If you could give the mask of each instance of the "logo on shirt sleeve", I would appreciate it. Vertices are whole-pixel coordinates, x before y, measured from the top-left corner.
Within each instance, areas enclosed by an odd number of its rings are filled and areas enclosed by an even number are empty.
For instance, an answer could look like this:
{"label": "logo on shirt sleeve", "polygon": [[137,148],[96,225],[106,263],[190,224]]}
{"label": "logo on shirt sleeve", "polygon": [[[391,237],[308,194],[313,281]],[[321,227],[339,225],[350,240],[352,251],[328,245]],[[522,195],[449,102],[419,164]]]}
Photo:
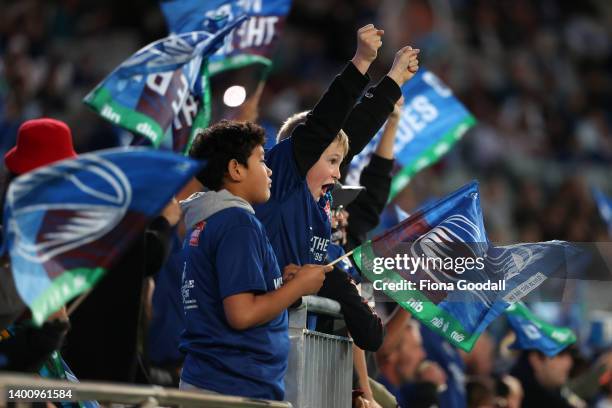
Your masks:
{"label": "logo on shirt sleeve", "polygon": [[197,223],[191,233],[189,241],[189,245],[192,246],[196,247],[199,245],[200,235],[204,229],[206,225],[206,221],[202,221],[198,223]]}

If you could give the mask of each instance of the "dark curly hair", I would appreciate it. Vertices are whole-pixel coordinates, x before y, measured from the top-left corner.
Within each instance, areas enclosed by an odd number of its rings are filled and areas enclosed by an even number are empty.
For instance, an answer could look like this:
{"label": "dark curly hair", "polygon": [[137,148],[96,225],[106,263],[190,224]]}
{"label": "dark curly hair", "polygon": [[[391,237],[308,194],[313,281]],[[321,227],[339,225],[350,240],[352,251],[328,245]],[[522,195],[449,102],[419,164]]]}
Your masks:
{"label": "dark curly hair", "polygon": [[262,127],[253,123],[225,120],[221,121],[209,127],[197,135],[188,153],[191,158],[208,161],[206,166],[195,176],[203,185],[211,190],[218,191],[223,188],[223,178],[227,173],[228,163],[233,159],[246,166],[248,159],[254,148],[265,143],[265,132]]}

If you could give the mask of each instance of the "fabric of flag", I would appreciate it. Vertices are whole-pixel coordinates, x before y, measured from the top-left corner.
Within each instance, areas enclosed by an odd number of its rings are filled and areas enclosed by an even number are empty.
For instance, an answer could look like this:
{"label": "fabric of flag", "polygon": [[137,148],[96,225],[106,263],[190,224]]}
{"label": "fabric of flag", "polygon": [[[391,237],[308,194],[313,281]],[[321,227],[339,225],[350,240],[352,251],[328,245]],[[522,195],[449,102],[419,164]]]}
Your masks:
{"label": "fabric of flag", "polygon": [[[373,283],[374,289],[381,290],[428,327],[441,335],[452,344],[469,352],[479,336],[491,322],[501,314],[511,302],[517,301],[538,287],[552,274],[567,265],[567,259],[577,256],[577,250],[566,242],[556,241],[500,246],[494,246],[487,240],[479,198],[478,183],[472,182],[446,197],[415,212],[404,221],[355,249],[353,258],[365,277]],[[391,268],[382,262],[389,259],[404,260],[400,264],[391,262]]]}
{"label": "fabric of flag", "polygon": [[209,0],[205,1],[197,0],[172,0],[161,2],[161,8],[171,32],[180,33],[205,29],[208,19],[221,18],[218,16],[228,16],[229,21],[233,21],[237,16],[248,15],[248,19],[235,31],[228,35],[222,48],[211,57],[209,63],[209,71],[211,75],[230,69],[238,68],[255,63],[260,63],[269,67],[272,63],[272,58],[291,5],[291,0]]}
{"label": "fabric of flag", "polygon": [[596,188],[592,188],[592,193],[600,214],[602,218],[606,223],[608,227],[608,232],[611,237],[612,235],[612,198],[608,197],[600,190]]}
{"label": "fabric of flag", "polygon": [[[444,83],[430,71],[421,68],[413,78],[402,86],[402,92],[405,102],[399,123],[394,148],[394,156],[402,168],[393,178],[389,200],[400,192],[418,171],[436,162],[453,147],[466,131],[476,123],[474,116],[467,110]],[[367,164],[382,134],[382,128],[378,133],[360,154],[353,158],[347,180],[349,184],[357,185],[361,171]]]}
{"label": "fabric of flag", "polygon": [[510,305],[506,310],[505,314],[508,320],[510,326],[516,335],[516,341],[509,347],[513,349],[538,350],[550,357],[554,356],[570,345],[576,342],[576,336],[570,328],[555,326],[546,322],[533,314],[523,302],[518,302]]}
{"label": "fabric of flag", "polygon": [[147,140],[156,148],[164,148],[179,152],[187,153],[195,134],[207,126],[210,119],[210,100],[207,76],[206,59],[222,45],[224,37],[243,21],[244,17],[227,24],[215,32],[203,31],[195,31],[178,35],[174,34],[150,44],[137,52],[119,66],[84,98],[84,102],[103,118]]}
{"label": "fabric of flag", "polygon": [[4,243],[8,247],[15,284],[20,296],[32,311],[33,321],[39,326],[48,315],[56,311],[69,300],[91,288],[122,255],[132,241],[152,218],[157,216],[174,195],[185,185],[200,168],[200,163],[172,153],[142,148],[128,149],[110,149],[82,155],[75,159],[62,161],[18,177],[11,182],[6,196],[4,225],[6,226]]}

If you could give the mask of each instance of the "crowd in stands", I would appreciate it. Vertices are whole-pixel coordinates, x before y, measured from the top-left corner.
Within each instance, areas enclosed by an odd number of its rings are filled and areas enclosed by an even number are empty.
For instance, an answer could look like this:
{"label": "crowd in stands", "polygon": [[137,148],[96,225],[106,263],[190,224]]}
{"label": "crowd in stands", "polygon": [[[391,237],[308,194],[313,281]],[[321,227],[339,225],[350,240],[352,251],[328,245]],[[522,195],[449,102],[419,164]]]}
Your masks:
{"label": "crowd in stands", "polygon": [[[401,103],[399,88],[420,66],[438,74],[479,121],[441,162],[419,173],[393,201],[409,214],[430,198],[439,197],[473,178],[479,179],[489,240],[501,244],[559,239],[576,242],[609,242],[609,234],[590,193],[593,186],[612,193],[608,172],[612,159],[612,6],[605,1],[452,1],[340,0],[331,2],[294,0],[277,56],[260,98],[257,125],[223,120],[199,135],[189,155],[210,163],[182,193],[182,216],[175,201],[147,228],[131,255],[123,259],[69,320],[62,309],[40,329],[17,327],[1,333],[5,347],[19,359],[4,361],[5,369],[38,373],[43,358],[58,347],[76,376],[83,379],[159,384],[218,393],[283,400],[282,376],[287,365],[286,309],[302,296],[316,293],[340,301],[348,331],[355,341],[355,407],[557,407],[612,406],[612,343],[589,344],[587,294],[594,288],[586,285],[568,304],[538,305],[545,319],[574,328],[579,342],[552,357],[535,350],[509,351],[508,327],[493,325],[469,354],[458,350],[387,301],[370,308],[356,290],[361,277],[350,265],[322,266],[363,242],[386,204],[392,166],[393,119]],[[23,122],[40,117],[58,118],[69,124],[76,153],[124,144],[130,135],[98,118],[81,103],[82,97],[131,52],[168,33],[157,5],[149,2],[103,2],[26,0],[7,4],[0,16],[0,152],[2,156],[17,144]],[[384,136],[361,180],[368,192],[340,207],[328,205],[334,183],[344,177],[346,160],[359,151],[386,121],[387,143]],[[119,284],[127,302],[103,306]],[[2,192],[13,177],[22,173],[5,162]],[[129,285],[111,279],[121,272],[137,271]],[[263,151],[264,136],[280,140],[271,151]],[[356,106],[370,78],[378,85]],[[218,275],[218,270],[240,271],[240,276]],[[298,228],[315,232],[302,241]],[[33,339],[26,349],[14,339]],[[9,263],[4,257],[0,273],[8,273]],[[326,331],[326,321],[318,321],[317,330]],[[604,296],[600,308],[612,307]],[[143,263],[144,253],[157,255]],[[202,185],[213,191],[200,195]],[[330,244],[310,246],[331,238]]]}

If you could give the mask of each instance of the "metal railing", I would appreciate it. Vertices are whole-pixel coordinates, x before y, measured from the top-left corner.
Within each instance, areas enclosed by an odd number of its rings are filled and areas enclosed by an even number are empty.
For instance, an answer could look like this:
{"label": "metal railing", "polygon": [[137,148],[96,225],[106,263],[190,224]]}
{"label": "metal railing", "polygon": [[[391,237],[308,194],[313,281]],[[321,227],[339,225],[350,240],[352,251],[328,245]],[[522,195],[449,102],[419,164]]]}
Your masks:
{"label": "metal railing", "polygon": [[[205,393],[153,386],[142,386],[95,382],[86,381],[77,383],[66,381],[45,379],[29,375],[6,373],[0,373],[0,407],[6,407],[8,402],[15,402],[18,408],[29,406],[32,398],[16,400],[10,398],[9,390],[22,390],[31,390],[40,392],[42,390],[49,391],[62,390],[66,392],[70,391],[70,401],[97,401],[103,406],[108,406],[112,403],[128,404],[149,408],[161,406],[216,408],[246,408],[255,407],[278,408],[292,408],[289,402],[272,401]],[[54,400],[49,397],[38,400]]]}
{"label": "metal railing", "polygon": [[296,408],[350,408],[352,400],[352,339],[345,337],[326,334],[307,329],[307,313],[314,313],[333,317],[337,319],[342,319],[339,304],[333,300],[312,296],[302,297],[302,302],[300,306],[289,310],[289,324],[290,350],[287,375],[285,377],[286,399],[292,403]]}

